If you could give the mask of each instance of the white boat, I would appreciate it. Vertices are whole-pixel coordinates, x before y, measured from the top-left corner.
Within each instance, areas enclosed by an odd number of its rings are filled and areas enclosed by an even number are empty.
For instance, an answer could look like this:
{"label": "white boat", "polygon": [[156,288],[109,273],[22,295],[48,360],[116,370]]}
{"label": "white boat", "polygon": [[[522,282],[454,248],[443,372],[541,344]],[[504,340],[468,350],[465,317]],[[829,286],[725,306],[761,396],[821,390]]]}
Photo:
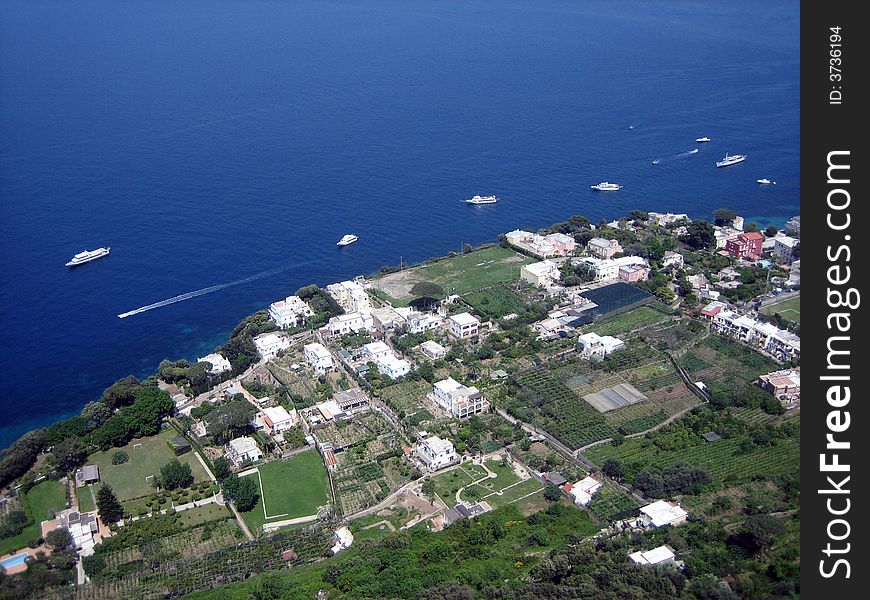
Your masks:
{"label": "white boat", "polygon": [[592,185],[591,189],[595,190],[604,191],[616,191],[622,188],[624,186],[614,183],[610,183],[605,181],[600,183],[596,185]]}
{"label": "white boat", "polygon": [[724,158],[720,161],[716,162],[716,167],[723,167],[728,166],[742,162],[746,159],[746,155],[736,154],[738,155],[730,155],[726,154]]}
{"label": "white boat", "polygon": [[697,148],[692,150],[691,149],[690,153],[697,153],[700,151]]}
{"label": "white boat", "polygon": [[497,197],[494,195],[485,196],[475,195],[474,197],[464,200],[465,203],[473,205],[492,204],[497,202]]}
{"label": "white boat", "polygon": [[657,159],[652,161],[652,165],[655,165],[659,164],[660,161]]}
{"label": "white boat", "polygon": [[697,138],[695,141],[698,143],[706,143],[711,141],[712,140],[708,137],[704,136],[705,137]]}
{"label": "white boat", "polygon": [[346,234],[337,242],[336,246],[347,246],[359,240],[358,236],[351,234]]}
{"label": "white boat", "polygon": [[773,182],[765,178],[761,178],[763,179],[758,179],[757,182],[759,184],[775,184],[775,182]]}
{"label": "white boat", "polygon": [[74,267],[100,258],[109,254],[110,248],[102,247],[92,251],[84,251],[77,254],[68,262],[67,262],[65,266]]}

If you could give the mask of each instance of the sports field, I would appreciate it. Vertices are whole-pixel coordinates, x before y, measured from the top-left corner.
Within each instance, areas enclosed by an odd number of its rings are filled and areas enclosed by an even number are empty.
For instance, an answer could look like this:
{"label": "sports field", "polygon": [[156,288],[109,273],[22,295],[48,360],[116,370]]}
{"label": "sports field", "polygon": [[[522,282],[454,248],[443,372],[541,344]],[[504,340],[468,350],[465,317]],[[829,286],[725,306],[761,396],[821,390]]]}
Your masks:
{"label": "sports field", "polygon": [[441,286],[446,294],[460,294],[479,288],[499,283],[513,281],[519,278],[521,266],[536,261],[532,259],[500,246],[493,246],[467,254],[463,254],[381,277],[372,281],[373,285],[401,303],[406,303],[413,298],[410,291],[414,284],[423,281],[432,282]]}
{"label": "sports field", "polygon": [[[95,464],[99,467],[100,481],[109,484],[121,502],[152,494],[157,490],[146,477],[159,475],[160,468],[174,458],[191,466],[195,482],[208,480],[208,475],[194,454],[190,452],[177,457],[166,442],[179,434],[171,428],[155,436],[133,440],[126,446],[92,454],[88,459],[88,464]],[[129,458],[128,462],[118,465],[112,465],[112,456],[119,450],[125,451]]]}
{"label": "sports field", "polygon": [[46,480],[34,486],[25,494],[33,520],[32,524],[26,527],[17,535],[0,540],[0,555],[15,551],[26,546],[30,542],[39,538],[41,534],[41,522],[50,518],[52,511],[59,511],[67,508],[67,503],[65,485],[59,481]]}
{"label": "sports field", "polygon": [[798,323],[800,323],[800,295],[798,295],[779,301],[768,304],[761,308],[760,312],[767,315],[778,314],[784,319]]}
{"label": "sports field", "polygon": [[251,530],[257,530],[267,523],[272,523],[317,514],[318,508],[329,503],[327,473],[319,454],[315,450],[299,453],[291,459],[267,463],[259,466],[256,473],[245,476],[256,478],[261,489],[261,496],[256,506],[248,512],[241,513]]}

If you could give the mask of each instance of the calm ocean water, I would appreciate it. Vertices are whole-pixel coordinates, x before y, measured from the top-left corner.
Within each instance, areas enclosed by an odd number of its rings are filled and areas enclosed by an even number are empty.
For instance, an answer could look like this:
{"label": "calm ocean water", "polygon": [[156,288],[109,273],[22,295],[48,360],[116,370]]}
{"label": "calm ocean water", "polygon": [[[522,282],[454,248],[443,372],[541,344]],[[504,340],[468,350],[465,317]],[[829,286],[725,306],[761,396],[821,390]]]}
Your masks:
{"label": "calm ocean water", "polygon": [[[241,318],[308,283],[326,284],[403,261],[421,261],[518,227],[541,227],[575,214],[616,219],[632,209],[676,211],[707,219],[716,207],[729,206],[750,219],[780,225],[799,210],[799,7],[797,2],[559,2],[356,0],[341,1],[41,2],[0,2],[0,345],[2,352],[0,448],[25,431],[76,413],[114,380],[130,373],[146,377],[162,358],[194,358],[217,347]],[[195,290],[235,282],[260,273],[261,278],[119,320],[117,314]],[[63,265],[75,252],[111,245],[111,256],[71,271]],[[499,195],[498,205],[472,208],[459,201],[475,193]],[[749,154],[747,162],[724,170],[712,166],[725,152]],[[588,186],[606,179],[626,186],[616,194],[595,194]],[[334,242],[349,231],[361,236],[358,244],[339,250]],[[694,156],[682,156],[702,134],[713,139]],[[757,186],[761,176],[777,181],[776,186]]]}

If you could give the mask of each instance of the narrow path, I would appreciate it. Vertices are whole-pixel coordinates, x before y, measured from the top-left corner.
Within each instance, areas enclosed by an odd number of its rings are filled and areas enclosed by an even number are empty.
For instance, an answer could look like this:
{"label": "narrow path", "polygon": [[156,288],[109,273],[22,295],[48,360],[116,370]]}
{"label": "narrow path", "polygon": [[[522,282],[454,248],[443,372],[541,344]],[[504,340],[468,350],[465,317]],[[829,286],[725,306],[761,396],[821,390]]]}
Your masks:
{"label": "narrow path", "polygon": [[372,529],[373,528],[382,526],[386,526],[391,532],[395,532],[396,528],[393,523],[385,519],[373,524],[362,528],[362,530]]}
{"label": "narrow path", "polygon": [[228,502],[227,505],[233,513],[243,532],[245,534],[249,541],[253,541],[255,537],[251,532],[244,520],[241,516],[232,502]]}

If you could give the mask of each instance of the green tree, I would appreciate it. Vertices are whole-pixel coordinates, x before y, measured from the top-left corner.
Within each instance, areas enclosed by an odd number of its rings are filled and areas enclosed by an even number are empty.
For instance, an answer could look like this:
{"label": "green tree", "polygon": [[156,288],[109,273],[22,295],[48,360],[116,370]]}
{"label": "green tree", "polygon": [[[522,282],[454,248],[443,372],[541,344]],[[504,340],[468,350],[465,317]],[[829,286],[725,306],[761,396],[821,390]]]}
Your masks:
{"label": "green tree", "polygon": [[136,377],[130,375],[116,382],[104,391],[100,401],[111,409],[115,409],[132,404],[141,388],[141,384]]}
{"label": "green tree", "polygon": [[618,481],[622,479],[625,475],[625,471],[620,461],[613,459],[609,459],[604,462],[602,469],[604,474]]}
{"label": "green tree", "polygon": [[116,451],[112,456],[112,465],[118,465],[126,463],[129,459],[129,455],[125,451],[121,450],[122,451]]}
{"label": "green tree", "polygon": [[221,456],[213,461],[213,473],[219,482],[223,480],[231,474],[231,468],[229,460],[225,456]]}
{"label": "green tree", "polygon": [[49,532],[45,537],[45,542],[54,549],[57,550],[68,548],[73,543],[73,539],[68,529],[60,527],[62,528],[57,528]]}
{"label": "green tree", "polygon": [[687,233],[682,240],[689,246],[696,249],[709,249],[715,242],[715,233],[713,227],[709,222],[703,221],[694,221],[687,226]]}
{"label": "green tree", "polygon": [[80,440],[76,437],[71,437],[63,440],[54,447],[52,454],[52,459],[58,471],[63,474],[67,474],[77,467],[81,466],[87,458],[87,453],[81,444]]}
{"label": "green tree", "polygon": [[543,495],[545,499],[551,502],[555,502],[561,499],[562,496],[559,488],[552,484],[549,484],[545,487]]}
{"label": "green tree", "polygon": [[99,488],[96,495],[96,501],[99,518],[106,524],[111,524],[120,520],[123,516],[123,507],[112,489],[109,485],[104,483]]}
{"label": "green tree", "polygon": [[726,226],[731,224],[736,217],[736,213],[732,209],[724,208],[720,208],[713,211],[713,214],[715,218],[715,224],[719,226]]}
{"label": "green tree", "polygon": [[430,504],[434,505],[434,498],[436,497],[435,484],[431,479],[427,479],[421,486],[421,492],[424,496],[430,500]]}
{"label": "green tree", "polygon": [[765,228],[764,233],[767,237],[774,237],[778,233],[778,229],[774,226],[773,227],[772,225]]}
{"label": "green tree", "polygon": [[101,574],[105,570],[106,566],[105,561],[100,554],[92,554],[94,555],[85,556],[82,560],[82,566],[86,574],[91,577]]}
{"label": "green tree", "polygon": [[168,463],[161,467],[159,480],[161,487],[171,490],[187,487],[193,483],[194,479],[190,465],[185,463],[181,463],[178,459],[173,459]]}

